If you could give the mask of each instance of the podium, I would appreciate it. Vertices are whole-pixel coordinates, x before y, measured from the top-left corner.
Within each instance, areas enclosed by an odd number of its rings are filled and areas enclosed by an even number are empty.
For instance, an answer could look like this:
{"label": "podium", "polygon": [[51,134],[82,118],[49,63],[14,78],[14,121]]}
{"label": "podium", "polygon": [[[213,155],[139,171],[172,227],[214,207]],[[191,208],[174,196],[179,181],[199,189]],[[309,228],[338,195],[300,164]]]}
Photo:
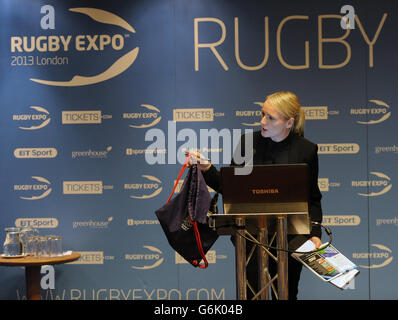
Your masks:
{"label": "podium", "polygon": [[[309,185],[308,166],[304,164],[297,164],[293,165],[269,165],[253,166],[252,170],[250,175],[236,175],[233,167],[220,168],[223,185],[223,200],[224,214],[209,214],[209,225],[217,231],[219,235],[235,235],[236,283],[236,299],[241,300],[247,300],[247,288],[254,291],[246,276],[246,266],[257,248],[258,280],[259,292],[253,292],[253,299],[270,300],[269,287],[273,290],[276,297],[280,300],[288,300],[288,247],[287,234],[309,234],[311,229],[308,211],[309,193]],[[277,273],[272,279],[268,271],[269,258],[276,260],[277,266]],[[272,242],[276,238],[277,255],[272,254],[267,248],[269,244],[269,237],[273,233]],[[256,243],[247,256],[246,245],[247,239]],[[275,289],[275,281],[277,284],[278,290]]]}

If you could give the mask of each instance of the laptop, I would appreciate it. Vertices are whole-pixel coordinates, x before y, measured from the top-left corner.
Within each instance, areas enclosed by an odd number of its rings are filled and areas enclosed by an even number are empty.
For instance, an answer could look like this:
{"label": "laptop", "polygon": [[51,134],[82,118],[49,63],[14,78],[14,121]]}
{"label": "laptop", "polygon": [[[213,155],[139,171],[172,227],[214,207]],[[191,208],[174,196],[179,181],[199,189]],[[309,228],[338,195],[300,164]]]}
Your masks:
{"label": "laptop", "polygon": [[307,164],[275,164],[273,165],[253,165],[250,175],[235,175],[235,167],[221,167],[221,173],[223,192],[223,206],[225,215],[232,215],[238,217],[245,217],[249,220],[255,220],[260,214],[274,218],[278,214],[286,214],[288,218],[288,234],[308,234],[310,231],[310,223],[308,213],[309,191],[309,169]]}

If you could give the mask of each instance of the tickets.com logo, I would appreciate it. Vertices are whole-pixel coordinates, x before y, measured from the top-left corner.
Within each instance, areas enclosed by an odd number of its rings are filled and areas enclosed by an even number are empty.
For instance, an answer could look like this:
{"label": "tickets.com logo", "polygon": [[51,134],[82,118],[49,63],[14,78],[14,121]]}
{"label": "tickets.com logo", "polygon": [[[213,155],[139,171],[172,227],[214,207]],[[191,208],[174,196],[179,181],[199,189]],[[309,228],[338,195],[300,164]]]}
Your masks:
{"label": "tickets.com logo", "polygon": [[80,195],[78,194],[87,195],[96,195],[103,194],[103,190],[109,190],[113,189],[113,185],[105,185],[104,186],[103,181],[63,181],[63,194],[74,195]]}

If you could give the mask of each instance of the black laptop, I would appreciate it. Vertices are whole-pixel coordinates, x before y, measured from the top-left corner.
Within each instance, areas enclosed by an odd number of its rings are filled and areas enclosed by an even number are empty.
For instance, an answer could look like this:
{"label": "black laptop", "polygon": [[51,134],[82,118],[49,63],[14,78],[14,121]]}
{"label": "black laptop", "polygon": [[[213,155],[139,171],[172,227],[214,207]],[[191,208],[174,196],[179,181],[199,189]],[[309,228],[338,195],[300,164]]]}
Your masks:
{"label": "black laptop", "polygon": [[[235,171],[235,167],[221,167],[221,173],[223,194],[223,200],[224,214],[229,215],[244,216],[248,218],[252,216],[265,215],[274,216],[278,214],[286,214],[288,218],[290,233],[309,233],[310,227],[308,213],[309,191],[309,169],[307,164],[279,164],[275,165],[254,165],[250,174],[246,175],[237,175]],[[298,229],[294,231],[294,224]]]}

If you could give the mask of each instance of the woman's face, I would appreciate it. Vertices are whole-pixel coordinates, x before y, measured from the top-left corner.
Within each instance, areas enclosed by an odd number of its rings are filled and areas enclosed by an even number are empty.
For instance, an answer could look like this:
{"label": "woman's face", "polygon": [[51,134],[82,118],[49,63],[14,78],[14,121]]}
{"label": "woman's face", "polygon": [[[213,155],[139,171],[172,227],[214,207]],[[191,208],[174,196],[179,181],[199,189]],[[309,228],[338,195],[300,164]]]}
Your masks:
{"label": "woman's face", "polygon": [[273,141],[278,142],[283,140],[289,135],[290,129],[294,122],[294,118],[288,119],[284,118],[270,103],[267,99],[264,104],[262,109],[261,130],[261,135],[266,138],[271,138]]}

